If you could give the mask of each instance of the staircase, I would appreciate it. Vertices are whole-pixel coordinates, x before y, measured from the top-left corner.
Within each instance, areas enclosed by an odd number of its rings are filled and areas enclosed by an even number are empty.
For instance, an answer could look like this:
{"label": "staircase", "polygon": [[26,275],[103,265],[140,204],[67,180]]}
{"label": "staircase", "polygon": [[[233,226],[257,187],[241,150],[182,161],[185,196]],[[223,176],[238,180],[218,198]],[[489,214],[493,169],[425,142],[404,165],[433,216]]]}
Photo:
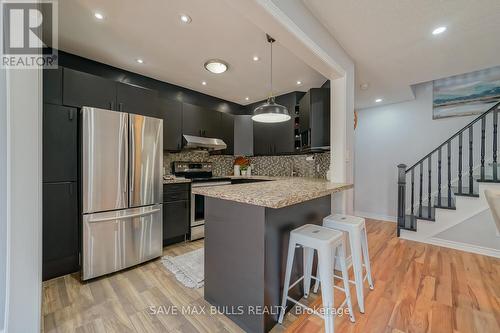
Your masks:
{"label": "staircase", "polygon": [[398,209],[397,232],[399,237],[432,243],[433,236],[488,208],[484,196],[484,189],[493,187],[500,188],[500,166],[497,162],[498,113],[500,106],[499,102],[471,122],[409,168],[404,164],[398,165]]}

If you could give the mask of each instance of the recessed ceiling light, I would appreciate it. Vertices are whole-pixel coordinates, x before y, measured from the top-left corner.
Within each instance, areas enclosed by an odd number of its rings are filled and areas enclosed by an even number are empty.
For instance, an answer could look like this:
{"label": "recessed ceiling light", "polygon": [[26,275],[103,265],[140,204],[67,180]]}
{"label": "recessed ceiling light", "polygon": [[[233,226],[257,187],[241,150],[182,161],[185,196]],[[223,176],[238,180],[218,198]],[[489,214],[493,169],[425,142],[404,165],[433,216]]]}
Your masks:
{"label": "recessed ceiling light", "polygon": [[207,82],[205,81],[200,82],[203,84],[201,85],[207,85]]}
{"label": "recessed ceiling light", "polygon": [[143,64],[144,62],[144,60],[140,58],[136,59],[136,62],[140,64]]}
{"label": "recessed ceiling light", "polygon": [[245,97],[245,100],[248,101],[249,99],[249,97]]}
{"label": "recessed ceiling light", "polygon": [[221,60],[217,59],[211,59],[213,60],[208,60],[204,65],[205,68],[212,73],[219,74],[226,72],[228,68],[228,64]]}
{"label": "recessed ceiling light", "polygon": [[303,83],[300,81],[295,82],[298,84],[296,85],[301,85]]}
{"label": "recessed ceiling light", "polygon": [[181,14],[180,17],[181,22],[185,24],[189,24],[192,20],[190,16],[185,14]]}
{"label": "recessed ceiling light", "polygon": [[383,99],[379,98],[378,98],[374,100],[376,101],[374,102],[379,103],[383,101]]}
{"label": "recessed ceiling light", "polygon": [[368,83],[364,83],[360,85],[361,90],[367,90],[369,88],[369,84]]}
{"label": "recessed ceiling light", "polygon": [[259,61],[259,57],[258,56],[254,56],[253,59],[253,61]]}
{"label": "recessed ceiling light", "polygon": [[102,20],[104,19],[104,15],[102,13],[96,12],[94,14],[95,18],[100,19],[98,20]]}
{"label": "recessed ceiling light", "polygon": [[445,26],[441,26],[436,28],[432,31],[433,36],[434,35],[438,35],[446,31],[447,29],[447,27]]}

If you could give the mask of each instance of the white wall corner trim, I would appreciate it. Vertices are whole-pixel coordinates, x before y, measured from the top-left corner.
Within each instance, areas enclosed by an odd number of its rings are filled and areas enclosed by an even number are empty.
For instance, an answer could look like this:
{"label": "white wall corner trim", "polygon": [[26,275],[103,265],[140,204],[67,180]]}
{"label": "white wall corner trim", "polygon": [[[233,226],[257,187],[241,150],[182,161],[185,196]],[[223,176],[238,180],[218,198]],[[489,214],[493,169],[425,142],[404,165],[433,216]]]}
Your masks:
{"label": "white wall corner trim", "polygon": [[269,12],[277,21],[282,23],[290,32],[296,36],[319,58],[337,72],[339,76],[343,76],[346,74],[346,70],[341,66],[324,50],[309,36],[289,17],[271,0],[257,0],[257,2]]}
{"label": "white wall corner trim", "polygon": [[6,74],[7,82],[7,213],[6,304],[5,331],[10,333],[25,332],[38,332],[40,328],[42,284],[42,69],[9,69]]}
{"label": "white wall corner trim", "polygon": [[397,222],[397,218],[396,216],[392,216],[379,214],[367,212],[359,211],[356,210],[354,214],[357,216],[358,216],[370,219],[388,222]]}

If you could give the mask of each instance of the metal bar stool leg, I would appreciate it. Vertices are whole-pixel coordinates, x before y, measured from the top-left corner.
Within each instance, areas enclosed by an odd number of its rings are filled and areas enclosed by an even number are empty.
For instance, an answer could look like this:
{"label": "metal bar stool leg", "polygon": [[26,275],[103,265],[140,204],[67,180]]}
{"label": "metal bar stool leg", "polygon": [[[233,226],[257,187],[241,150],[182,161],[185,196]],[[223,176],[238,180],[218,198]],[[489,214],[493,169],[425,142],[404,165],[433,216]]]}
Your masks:
{"label": "metal bar stool leg", "polygon": [[285,314],[287,302],[289,286],[290,286],[291,273],[294,259],[295,252],[295,248],[296,244],[292,237],[290,237],[288,252],[287,257],[287,261],[285,277],[283,293],[282,300],[282,305],[280,315],[278,321],[281,325]]}
{"label": "metal bar stool leg", "polygon": [[306,298],[309,296],[311,281],[312,268],[313,264],[314,253],[314,249],[308,247],[304,247],[303,250],[303,255],[304,277],[304,283],[303,281],[304,289],[304,297]]}
{"label": "metal bar stool leg", "polygon": [[333,278],[334,258],[332,249],[323,249],[318,251],[318,262],[320,277],[322,284],[321,293],[322,291],[322,300],[324,308],[325,333],[334,333],[334,301]]}
{"label": "metal bar stool leg", "polygon": [[361,239],[359,233],[353,232],[349,232],[349,237],[351,248],[351,253],[353,265],[354,277],[355,282],[356,286],[356,292],[359,309],[361,313],[365,313],[364,303],[363,280],[362,252]]}
{"label": "metal bar stool leg", "polygon": [[370,289],[373,290],[374,286],[371,273],[371,267],[369,254],[367,237],[366,228],[367,227],[364,227],[362,233],[362,246],[364,263],[366,270],[366,274]]}
{"label": "metal bar stool leg", "polygon": [[343,241],[337,249],[340,262],[343,283],[346,300],[348,307],[349,315],[351,322],[355,322],[355,318],[353,309],[352,304],[352,300],[351,296],[350,291],[349,277],[346,263],[346,259],[345,242]]}

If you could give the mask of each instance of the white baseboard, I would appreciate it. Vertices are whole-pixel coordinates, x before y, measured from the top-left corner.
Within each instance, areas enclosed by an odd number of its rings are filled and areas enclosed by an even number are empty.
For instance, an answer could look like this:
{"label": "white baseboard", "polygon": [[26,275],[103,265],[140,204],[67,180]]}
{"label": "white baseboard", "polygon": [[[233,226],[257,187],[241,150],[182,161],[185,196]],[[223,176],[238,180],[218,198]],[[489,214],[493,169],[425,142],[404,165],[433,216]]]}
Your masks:
{"label": "white baseboard", "polygon": [[354,215],[366,218],[384,221],[393,222],[397,222],[397,217],[373,213],[359,211],[355,211]]}
{"label": "white baseboard", "polygon": [[434,245],[472,253],[493,257],[500,258],[500,250],[489,248],[484,247],[471,244],[456,242],[448,240],[433,237],[429,238],[416,240],[410,238],[402,237],[401,238]]}

